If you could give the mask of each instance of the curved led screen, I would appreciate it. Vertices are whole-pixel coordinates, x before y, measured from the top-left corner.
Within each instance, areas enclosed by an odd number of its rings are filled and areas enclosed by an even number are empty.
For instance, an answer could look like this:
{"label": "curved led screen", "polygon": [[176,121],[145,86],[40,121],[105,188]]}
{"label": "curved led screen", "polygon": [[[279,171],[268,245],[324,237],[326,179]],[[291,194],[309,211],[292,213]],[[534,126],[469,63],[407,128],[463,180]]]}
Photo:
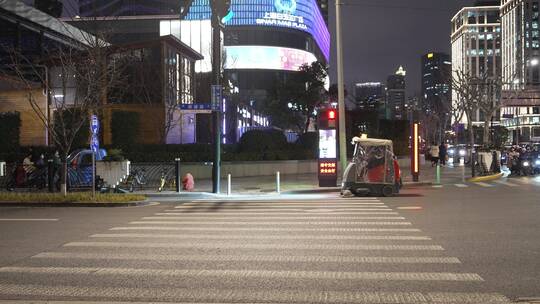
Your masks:
{"label": "curved led screen", "polygon": [[225,69],[263,69],[278,70],[297,71],[304,64],[310,64],[317,60],[314,54],[301,50],[281,47],[259,46],[225,46],[225,52],[226,56]]}
{"label": "curved led screen", "polygon": [[[300,30],[308,33],[313,37],[326,59],[329,60],[330,48],[330,35],[328,29],[315,0],[232,0],[231,13],[224,18],[224,22],[226,26],[249,26],[282,27]],[[210,19],[211,13],[209,5],[209,0],[194,0],[188,14],[185,19],[188,20],[201,20]]]}

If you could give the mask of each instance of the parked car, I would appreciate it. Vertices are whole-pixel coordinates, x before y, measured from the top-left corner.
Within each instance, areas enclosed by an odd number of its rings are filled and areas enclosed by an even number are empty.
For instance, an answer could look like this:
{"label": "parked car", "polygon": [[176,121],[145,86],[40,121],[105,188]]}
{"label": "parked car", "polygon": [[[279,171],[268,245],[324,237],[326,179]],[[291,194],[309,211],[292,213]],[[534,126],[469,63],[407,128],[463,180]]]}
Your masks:
{"label": "parked car", "polygon": [[[92,188],[92,157],[93,151],[88,149],[80,149],[74,151],[69,155],[67,159],[68,169],[68,188]],[[95,160],[100,161],[107,156],[106,150],[100,149],[95,155]],[[97,176],[95,180],[100,180]]]}

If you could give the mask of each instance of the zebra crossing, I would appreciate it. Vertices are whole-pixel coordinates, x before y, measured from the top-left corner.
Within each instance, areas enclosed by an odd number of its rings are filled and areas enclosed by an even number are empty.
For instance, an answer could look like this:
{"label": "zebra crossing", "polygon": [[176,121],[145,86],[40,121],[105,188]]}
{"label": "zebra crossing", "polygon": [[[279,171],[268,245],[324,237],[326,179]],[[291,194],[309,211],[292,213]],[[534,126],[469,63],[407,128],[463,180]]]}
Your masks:
{"label": "zebra crossing", "polygon": [[484,286],[484,278],[477,273],[469,272],[461,260],[448,254],[442,246],[408,220],[406,215],[375,198],[353,198],[330,201],[250,202],[192,202],[172,207],[166,206],[147,215],[44,252],[10,266],[0,267],[0,299],[59,300],[75,300],[112,302],[117,301],[196,303],[444,303],[510,303],[508,299]]}
{"label": "zebra crossing", "polygon": [[484,182],[469,182],[450,184],[436,185],[432,187],[434,188],[489,188],[505,187],[514,188],[526,186],[540,186],[540,177],[518,177],[516,178],[505,178],[500,180],[496,180]]}

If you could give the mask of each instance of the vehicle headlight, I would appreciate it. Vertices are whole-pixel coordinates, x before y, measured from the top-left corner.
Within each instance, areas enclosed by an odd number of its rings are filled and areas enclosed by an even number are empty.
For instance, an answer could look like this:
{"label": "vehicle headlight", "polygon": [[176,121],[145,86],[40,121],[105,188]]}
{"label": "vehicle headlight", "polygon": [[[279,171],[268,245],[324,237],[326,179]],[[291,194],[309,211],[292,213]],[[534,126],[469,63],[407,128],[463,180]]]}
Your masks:
{"label": "vehicle headlight", "polygon": [[540,166],[540,160],[536,160],[535,163],[537,166]]}
{"label": "vehicle headlight", "polygon": [[460,156],[465,156],[466,155],[466,151],[464,150],[460,150],[459,153]]}
{"label": "vehicle headlight", "polygon": [[455,152],[452,148],[451,150],[448,151],[449,155],[452,155],[453,156]]}
{"label": "vehicle headlight", "polygon": [[524,167],[529,167],[530,165],[530,163],[528,161],[524,161],[523,164]]}

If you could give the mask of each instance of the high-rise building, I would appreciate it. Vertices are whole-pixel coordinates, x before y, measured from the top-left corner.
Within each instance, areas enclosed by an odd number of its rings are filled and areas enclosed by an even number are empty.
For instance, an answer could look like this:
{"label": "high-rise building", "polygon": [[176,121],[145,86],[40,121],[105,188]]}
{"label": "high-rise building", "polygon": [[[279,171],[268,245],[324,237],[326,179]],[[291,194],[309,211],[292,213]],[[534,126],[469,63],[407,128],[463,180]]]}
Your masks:
{"label": "high-rise building", "polygon": [[[502,64],[501,57],[501,26],[499,14],[500,6],[498,1],[478,1],[474,7],[465,7],[458,12],[451,20],[452,28],[451,40],[452,46],[452,67],[453,73],[462,73],[475,76],[486,75],[492,77],[500,76]],[[478,111],[473,120],[473,124],[479,124],[483,123],[484,117],[482,112]],[[468,122],[465,116],[458,123],[465,124]],[[452,99],[455,103],[458,97],[457,94],[453,93]]]}
{"label": "high-rise building", "polygon": [[406,99],[406,87],[405,80],[406,72],[401,65],[394,75],[390,75],[387,79],[387,89],[386,94],[385,115],[385,119],[396,120],[406,119],[405,107]]}
{"label": "high-rise building", "polygon": [[444,53],[430,52],[430,53],[423,55],[421,60],[422,66],[422,106],[423,110],[429,112],[440,111],[444,109],[450,109],[451,97],[451,91],[450,80],[452,68],[449,55]]}
{"label": "high-rise building", "polygon": [[383,83],[377,82],[368,82],[366,83],[357,83],[355,86],[355,105],[357,109],[365,111],[370,111],[378,113],[380,109],[384,109],[385,100],[386,94],[386,89]]}
{"label": "high-rise building", "polygon": [[502,117],[501,124],[510,130],[510,142],[523,142],[540,141],[540,9],[538,1],[526,0],[503,0],[501,8],[502,28],[502,44],[503,54],[502,61],[503,69],[502,73],[505,86],[503,96],[505,96],[505,106],[502,111]]}
{"label": "high-rise building", "polygon": [[149,15],[179,15],[180,5],[182,0],[154,0],[150,1],[146,0],[79,0],[79,13],[81,17],[92,17],[115,16],[126,16]]}

